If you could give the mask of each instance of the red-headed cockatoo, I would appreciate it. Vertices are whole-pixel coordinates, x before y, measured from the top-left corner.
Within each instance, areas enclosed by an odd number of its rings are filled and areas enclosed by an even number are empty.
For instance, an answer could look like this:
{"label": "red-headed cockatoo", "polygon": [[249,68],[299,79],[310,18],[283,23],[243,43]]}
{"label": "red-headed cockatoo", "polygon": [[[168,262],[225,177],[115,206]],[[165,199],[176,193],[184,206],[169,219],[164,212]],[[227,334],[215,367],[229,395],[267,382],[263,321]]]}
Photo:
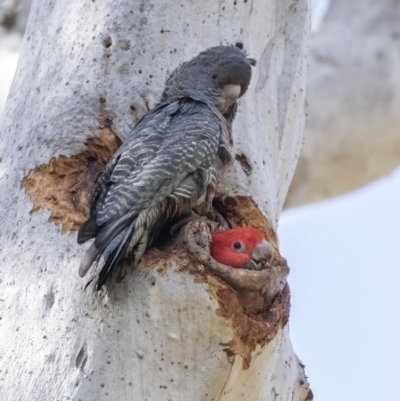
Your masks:
{"label": "red-headed cockatoo", "polygon": [[250,227],[238,227],[229,230],[217,232],[211,234],[212,239],[210,247],[210,255],[218,262],[236,268],[240,268],[254,270],[260,270],[266,267],[272,256],[273,250],[271,245],[266,239],[264,234],[260,230]]}

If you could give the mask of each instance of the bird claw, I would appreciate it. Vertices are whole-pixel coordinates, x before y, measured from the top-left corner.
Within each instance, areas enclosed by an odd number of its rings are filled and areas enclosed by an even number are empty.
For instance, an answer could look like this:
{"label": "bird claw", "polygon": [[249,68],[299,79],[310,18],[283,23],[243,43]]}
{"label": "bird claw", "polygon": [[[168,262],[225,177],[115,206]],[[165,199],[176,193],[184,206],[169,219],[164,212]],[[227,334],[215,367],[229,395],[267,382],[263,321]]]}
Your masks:
{"label": "bird claw", "polygon": [[261,262],[257,263],[252,260],[246,264],[241,268],[253,271],[260,271],[268,268],[269,266],[270,268],[269,263],[265,262]]}
{"label": "bird claw", "polygon": [[219,228],[219,229],[226,230],[230,229],[231,228],[230,225],[227,220],[223,217],[221,213],[219,213],[214,207],[207,213],[207,217],[214,222],[218,224]]}
{"label": "bird claw", "polygon": [[180,220],[171,227],[170,232],[170,233],[172,237],[176,237],[181,228],[185,226],[190,223],[198,220],[203,222],[206,223],[210,231],[213,232],[217,230],[218,228],[218,222],[214,221],[207,216],[200,216],[193,212],[192,213],[192,214]]}
{"label": "bird claw", "polygon": [[193,214],[182,219],[177,222],[178,223],[173,224],[171,228],[170,229],[170,233],[172,237],[175,237],[178,233],[181,228],[191,222],[199,218],[201,216],[196,215],[193,211]]}

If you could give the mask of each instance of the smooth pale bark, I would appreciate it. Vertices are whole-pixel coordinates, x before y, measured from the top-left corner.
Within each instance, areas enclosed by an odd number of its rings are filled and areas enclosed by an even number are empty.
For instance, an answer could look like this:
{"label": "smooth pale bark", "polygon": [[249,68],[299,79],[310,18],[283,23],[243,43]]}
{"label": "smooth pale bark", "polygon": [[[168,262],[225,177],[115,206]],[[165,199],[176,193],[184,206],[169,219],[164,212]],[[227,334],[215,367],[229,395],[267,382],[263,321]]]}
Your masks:
{"label": "smooth pale bark", "polygon": [[[248,92],[240,104],[240,111],[234,128],[235,152],[242,160],[222,186],[231,196],[242,195],[251,197],[275,229],[301,146],[304,123],[306,56],[310,8],[307,1],[245,1],[231,2],[197,1],[183,2],[159,1],[154,3],[110,0],[87,2],[61,0],[56,2],[40,1],[34,3],[23,44],[18,67],[0,125],[1,150],[0,177],[0,258],[1,264],[0,301],[0,394],[4,400],[190,400],[302,400],[311,399],[303,368],[293,351],[286,324],[268,344],[255,348],[248,369],[243,369],[241,357],[228,358],[224,348],[234,335],[231,322],[215,311],[220,307],[210,285],[196,281],[192,275],[179,269],[179,262],[168,269],[138,267],[119,284],[113,283],[105,295],[82,290],[86,282],[78,277],[77,271],[84,249],[76,244],[76,232],[62,234],[62,226],[47,222],[52,212],[41,207],[33,214],[31,198],[21,186],[30,171],[60,155],[70,157],[85,150],[87,138],[97,138],[106,124],[123,139],[141,115],[156,103],[168,73],[182,61],[213,45],[240,42],[251,56],[259,60]],[[39,177],[36,188],[46,202],[56,202],[64,187],[52,188],[41,182]]]}
{"label": "smooth pale bark", "polygon": [[400,165],[400,24],[400,2],[393,0],[374,1],[370,0],[332,0],[328,13],[320,28],[311,38],[307,89],[308,113],[305,135],[305,141],[285,206],[291,207],[318,201],[348,192],[373,181],[387,174]]}

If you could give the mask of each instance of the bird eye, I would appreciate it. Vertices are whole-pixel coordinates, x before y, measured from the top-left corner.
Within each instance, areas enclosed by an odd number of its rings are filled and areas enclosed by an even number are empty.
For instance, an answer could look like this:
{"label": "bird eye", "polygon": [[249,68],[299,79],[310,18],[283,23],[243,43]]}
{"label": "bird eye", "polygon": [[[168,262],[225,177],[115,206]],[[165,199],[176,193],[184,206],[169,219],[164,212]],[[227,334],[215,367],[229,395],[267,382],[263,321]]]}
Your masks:
{"label": "bird eye", "polygon": [[233,245],[234,249],[240,249],[241,247],[241,243],[239,242],[235,242]]}
{"label": "bird eye", "polygon": [[212,79],[216,79],[217,78],[217,74],[213,74],[211,77]]}

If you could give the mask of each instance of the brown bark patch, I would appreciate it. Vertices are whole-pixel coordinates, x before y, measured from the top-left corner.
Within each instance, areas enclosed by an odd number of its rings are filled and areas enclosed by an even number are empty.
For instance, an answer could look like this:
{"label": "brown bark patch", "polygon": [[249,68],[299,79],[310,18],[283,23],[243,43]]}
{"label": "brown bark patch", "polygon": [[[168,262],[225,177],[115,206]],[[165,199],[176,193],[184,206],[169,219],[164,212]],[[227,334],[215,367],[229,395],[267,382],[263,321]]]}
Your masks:
{"label": "brown bark patch", "polygon": [[[274,257],[269,268],[261,271],[249,271],[221,265],[211,258],[209,253],[210,233],[208,225],[205,221],[198,219],[182,227],[183,235],[182,241],[177,241],[177,248],[172,248],[168,252],[154,248],[150,249],[143,257],[141,263],[149,269],[156,269],[160,275],[164,275],[171,266],[178,266],[180,270],[188,272],[194,276],[195,282],[208,284],[210,293],[218,302],[217,314],[228,321],[234,332],[233,338],[228,343],[223,345],[228,357],[241,356],[243,363],[243,369],[250,367],[251,357],[257,346],[263,347],[273,339],[277,334],[288,322],[290,309],[290,291],[285,279],[289,270],[284,259],[280,257],[278,251]],[[228,206],[232,207],[240,203],[243,213],[236,209],[223,209],[229,213],[227,217],[232,225],[239,226],[252,225],[268,233],[268,238],[276,238],[266,219],[258,210],[257,206],[250,198],[238,197],[228,201]]]}
{"label": "brown bark patch", "polygon": [[268,241],[269,241],[276,251],[278,251],[276,234],[268,221],[258,208],[256,202],[250,197],[238,195],[239,196],[228,196],[221,198],[214,199],[214,204],[217,209],[228,221],[232,227],[239,227],[250,226],[258,229],[264,233]]}
{"label": "brown bark patch", "polygon": [[105,127],[100,130],[100,136],[87,139],[86,143],[87,149],[81,153],[68,157],[62,155],[51,159],[48,164],[43,164],[31,170],[23,180],[21,185],[29,195],[33,204],[31,214],[43,208],[49,210],[51,215],[48,221],[62,226],[62,234],[71,231],[76,231],[88,217],[90,208],[89,203],[97,177],[111,157],[122,143],[119,137],[109,127]]}
{"label": "brown bark patch", "polygon": [[218,263],[209,255],[210,232],[206,223],[200,220],[196,220],[186,225],[183,243],[187,250],[190,260],[196,261],[202,265],[202,270],[196,269],[196,262],[189,264],[188,271],[195,275],[195,280],[199,281],[198,276],[202,278],[201,282],[207,282],[213,295],[219,303],[218,315],[229,320],[234,331],[234,336],[225,349],[228,356],[241,355],[243,362],[243,368],[247,369],[250,365],[251,355],[257,345],[264,346],[274,338],[279,330],[285,326],[289,318],[290,306],[290,292],[286,280],[289,269],[284,259],[276,254],[269,267],[260,271],[250,271],[242,269],[235,269]]}
{"label": "brown bark patch", "polygon": [[289,316],[290,304],[290,291],[287,283],[282,292],[277,294],[270,305],[263,313],[259,313],[255,315],[249,315],[244,312],[236,293],[228,284],[212,275],[208,275],[208,282],[211,289],[219,304],[218,315],[230,320],[234,331],[234,336],[225,349],[228,355],[241,355],[243,362],[243,368],[246,369],[250,366],[251,357],[251,353],[255,350],[257,345],[264,346],[274,338],[279,330],[287,324]]}
{"label": "brown bark patch", "polygon": [[[204,271],[204,267],[199,263],[183,248],[175,249],[168,251],[164,251],[153,247],[147,250],[145,254],[142,256],[140,264],[149,269],[156,269],[160,276],[164,276],[169,268],[174,265],[178,266],[180,271],[188,271],[193,274]],[[204,278],[198,274],[196,274],[196,282],[199,278],[200,282],[205,282]]]}
{"label": "brown bark patch", "polygon": [[[178,266],[179,270],[188,272],[194,276],[195,283],[207,283],[213,296],[217,300],[219,307],[216,312],[220,316],[229,320],[234,332],[234,336],[228,344],[224,344],[224,349],[229,357],[241,355],[243,363],[243,369],[250,367],[251,355],[258,345],[264,346],[274,338],[279,330],[283,328],[288,322],[290,307],[290,291],[287,283],[273,298],[259,313],[249,313],[242,301],[240,291],[234,289],[230,284],[213,274],[201,256],[183,248],[174,249],[167,252],[151,247],[142,258],[141,263],[145,268],[156,269],[161,276],[165,275],[168,269],[173,266]],[[207,235],[198,238],[201,249],[204,245],[204,252],[210,254],[207,245]],[[201,227],[206,225],[200,223]]]}
{"label": "brown bark patch", "polygon": [[140,264],[149,269],[156,269],[160,276],[164,276],[169,268],[175,263],[183,266],[188,265],[189,261],[186,254],[183,250],[175,250],[167,252],[160,250],[156,248],[151,248],[146,251],[146,253],[142,256]]}
{"label": "brown bark patch", "polygon": [[257,345],[264,346],[274,338],[277,334],[288,322],[290,307],[290,292],[288,284],[276,295],[269,306],[261,313],[252,315],[245,313],[235,290],[227,283],[210,273],[203,267],[199,273],[199,265],[186,250],[177,250],[165,252],[152,248],[142,257],[142,263],[146,268],[155,269],[162,277],[173,264],[180,266],[180,270],[187,271],[194,275],[195,282],[208,284],[212,294],[218,302],[219,306],[216,313],[220,316],[229,320],[234,331],[234,336],[224,349],[229,357],[237,355],[242,356],[243,369],[250,367],[251,355]]}

